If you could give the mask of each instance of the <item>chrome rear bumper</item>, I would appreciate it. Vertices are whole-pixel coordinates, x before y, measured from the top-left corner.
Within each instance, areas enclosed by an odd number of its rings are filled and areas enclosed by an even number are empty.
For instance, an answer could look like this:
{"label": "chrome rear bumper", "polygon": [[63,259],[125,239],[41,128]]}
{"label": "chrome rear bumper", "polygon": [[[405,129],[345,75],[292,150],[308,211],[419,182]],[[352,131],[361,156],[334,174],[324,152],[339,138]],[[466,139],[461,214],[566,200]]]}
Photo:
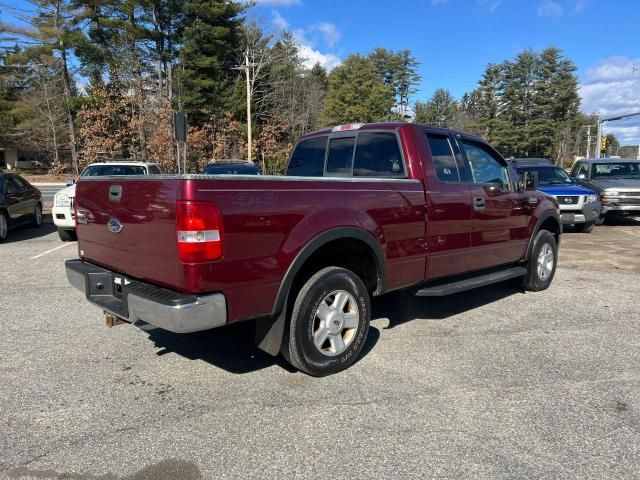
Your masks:
{"label": "chrome rear bumper", "polygon": [[70,260],[65,263],[67,277],[70,284],[85,294],[87,300],[111,314],[133,323],[139,320],[176,333],[189,333],[224,326],[227,320],[226,300],[223,294],[194,295],[184,294],[150,284],[138,281],[131,281],[124,276],[81,260]]}

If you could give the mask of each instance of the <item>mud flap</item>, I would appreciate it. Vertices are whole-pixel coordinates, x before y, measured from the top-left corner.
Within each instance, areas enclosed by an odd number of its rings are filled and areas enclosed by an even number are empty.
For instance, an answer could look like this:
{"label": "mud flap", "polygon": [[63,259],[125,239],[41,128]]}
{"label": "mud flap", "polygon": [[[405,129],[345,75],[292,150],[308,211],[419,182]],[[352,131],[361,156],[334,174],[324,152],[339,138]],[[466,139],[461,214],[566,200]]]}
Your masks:
{"label": "mud flap", "polygon": [[286,306],[279,315],[275,319],[271,317],[256,321],[256,333],[255,340],[258,347],[265,352],[273,356],[277,356],[280,352],[286,320]]}

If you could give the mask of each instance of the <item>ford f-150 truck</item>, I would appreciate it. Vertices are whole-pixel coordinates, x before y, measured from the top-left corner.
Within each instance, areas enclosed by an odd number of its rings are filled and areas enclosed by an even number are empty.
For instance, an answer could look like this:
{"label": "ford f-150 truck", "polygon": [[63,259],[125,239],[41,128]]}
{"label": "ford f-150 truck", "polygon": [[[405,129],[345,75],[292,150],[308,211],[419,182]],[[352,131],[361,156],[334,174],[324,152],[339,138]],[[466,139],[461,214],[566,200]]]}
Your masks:
{"label": "ford f-150 truck", "polygon": [[410,123],[347,124],[306,134],[296,143],[284,176],[215,176],[201,175],[82,178],[77,182],[76,207],[79,258],[66,262],[68,280],[106,313],[109,324],[142,321],[173,332],[184,333],[209,329],[248,319],[256,320],[256,340],[260,348],[274,355],[280,351],[295,368],[316,376],[332,374],[348,367],[358,358],[367,335],[371,313],[371,297],[402,289],[420,296],[441,296],[518,277],[527,291],[546,290],[554,277],[561,230],[557,200],[535,189],[535,175],[518,178],[514,169],[488,144],[474,135]]}

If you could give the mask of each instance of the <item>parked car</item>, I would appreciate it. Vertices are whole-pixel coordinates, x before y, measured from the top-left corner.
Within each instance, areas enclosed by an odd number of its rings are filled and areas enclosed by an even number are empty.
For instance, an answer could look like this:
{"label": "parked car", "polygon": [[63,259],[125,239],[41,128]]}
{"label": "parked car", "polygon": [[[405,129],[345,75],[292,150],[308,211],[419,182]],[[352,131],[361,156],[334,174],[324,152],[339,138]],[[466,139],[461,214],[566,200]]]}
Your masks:
{"label": "parked car", "polygon": [[77,184],[76,202],[80,259],[66,261],[67,278],[87,299],[105,311],[108,325],[141,320],[173,332],[186,333],[219,327],[245,319],[255,319],[258,346],[274,356],[280,351],[293,366],[311,375],[328,375],[347,368],[359,357],[367,336],[371,312],[370,298],[403,288],[419,296],[442,296],[517,277],[528,291],[546,290],[554,277],[561,231],[557,199],[536,190],[535,181],[527,191],[521,186],[535,176],[527,172],[521,182],[503,158],[478,136],[406,122],[344,125],[307,134],[299,140],[289,160],[286,176],[210,177],[205,175],[165,176],[147,180],[81,177]]}
{"label": "parked car", "polygon": [[602,205],[602,212],[597,223],[604,223],[605,216],[616,215],[640,215],[640,160],[626,159],[583,159],[575,162],[571,170],[571,175],[577,182],[585,187],[593,190],[599,195]]}
{"label": "parked car", "polygon": [[[57,228],[59,238],[63,241],[73,241],[77,239],[75,228],[76,224],[73,205],[76,190],[76,186],[72,181],[68,181],[68,186],[56,193],[52,210],[53,221]],[[155,163],[147,162],[125,161],[112,161],[91,164],[84,169],[79,178],[103,176],[121,176],[142,175],[161,174],[161,168]]]}
{"label": "parked car", "polygon": [[518,172],[530,171],[535,173],[538,177],[538,189],[557,198],[560,209],[562,223],[572,225],[575,231],[587,233],[592,231],[601,213],[601,205],[598,195],[594,191],[578,185],[561,167],[554,165],[551,160],[541,159],[516,158],[511,160]]}
{"label": "parked car", "polygon": [[22,225],[30,225],[38,227],[42,224],[42,211],[41,192],[30,184],[26,179],[18,175],[0,172],[0,243],[6,240],[9,230]]}
{"label": "parked car", "polygon": [[209,162],[205,168],[204,174],[209,175],[260,175],[260,172],[257,166],[252,161],[240,160],[214,160],[216,161]]}

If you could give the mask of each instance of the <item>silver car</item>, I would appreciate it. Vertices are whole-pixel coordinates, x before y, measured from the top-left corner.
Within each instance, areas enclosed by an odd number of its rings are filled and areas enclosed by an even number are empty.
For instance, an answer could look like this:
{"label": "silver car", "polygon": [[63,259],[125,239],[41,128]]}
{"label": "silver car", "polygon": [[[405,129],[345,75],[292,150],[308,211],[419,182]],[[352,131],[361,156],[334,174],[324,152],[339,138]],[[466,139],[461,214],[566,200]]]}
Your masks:
{"label": "silver car", "polygon": [[600,197],[602,205],[602,214],[598,223],[603,223],[605,215],[618,214],[640,215],[640,160],[626,159],[585,159],[576,161],[571,170],[571,176],[580,184],[595,191]]}

